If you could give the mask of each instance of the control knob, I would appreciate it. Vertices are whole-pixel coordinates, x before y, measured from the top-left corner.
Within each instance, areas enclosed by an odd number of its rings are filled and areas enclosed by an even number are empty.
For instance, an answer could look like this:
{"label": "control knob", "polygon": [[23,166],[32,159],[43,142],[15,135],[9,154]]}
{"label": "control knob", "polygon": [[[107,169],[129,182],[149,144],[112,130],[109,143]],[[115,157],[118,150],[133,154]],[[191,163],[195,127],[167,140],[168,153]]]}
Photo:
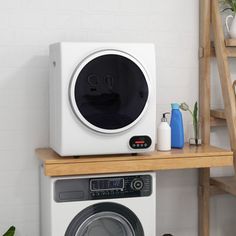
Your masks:
{"label": "control knob", "polygon": [[136,178],[132,180],[131,184],[131,188],[136,191],[138,191],[142,189],[144,185],[143,180],[140,178]]}

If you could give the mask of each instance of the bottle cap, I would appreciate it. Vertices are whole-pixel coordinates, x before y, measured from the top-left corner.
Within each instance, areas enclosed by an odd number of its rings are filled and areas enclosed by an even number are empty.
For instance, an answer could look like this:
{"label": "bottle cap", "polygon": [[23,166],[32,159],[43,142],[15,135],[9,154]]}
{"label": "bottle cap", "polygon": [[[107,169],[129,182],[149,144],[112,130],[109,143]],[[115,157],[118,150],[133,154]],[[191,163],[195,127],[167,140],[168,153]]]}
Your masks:
{"label": "bottle cap", "polygon": [[179,109],[179,104],[175,103],[172,103],[171,105],[172,109]]}
{"label": "bottle cap", "polygon": [[166,114],[171,114],[168,112],[165,113],[164,112],[161,120],[161,122],[167,122]]}

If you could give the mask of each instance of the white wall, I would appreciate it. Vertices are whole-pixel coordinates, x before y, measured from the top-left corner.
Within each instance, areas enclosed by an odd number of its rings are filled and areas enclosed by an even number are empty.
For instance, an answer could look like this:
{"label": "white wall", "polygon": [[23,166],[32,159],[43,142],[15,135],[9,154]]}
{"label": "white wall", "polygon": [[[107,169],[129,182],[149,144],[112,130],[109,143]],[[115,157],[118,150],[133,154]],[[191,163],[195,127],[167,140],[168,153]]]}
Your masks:
{"label": "white wall", "polygon": [[[39,236],[38,162],[34,154],[34,148],[48,146],[48,44],[58,41],[103,41],[152,42],[156,43],[157,63],[157,81],[158,85],[157,96],[158,120],[162,112],[170,110],[170,103],[184,101],[193,105],[198,96],[198,0],[102,0],[98,1],[94,0],[16,0],[6,1],[0,0],[0,161],[0,236],[12,223],[17,229],[17,236]],[[158,236],[166,232],[172,233],[176,236],[197,236],[197,172],[194,170],[180,171],[161,171],[158,175],[158,220]],[[234,216],[235,208],[231,210],[235,200],[227,196],[221,196],[212,201],[214,208],[212,212],[212,219],[214,228],[212,235],[217,236],[233,235],[236,233]],[[184,118],[187,124],[190,118],[188,114],[184,114]]]}

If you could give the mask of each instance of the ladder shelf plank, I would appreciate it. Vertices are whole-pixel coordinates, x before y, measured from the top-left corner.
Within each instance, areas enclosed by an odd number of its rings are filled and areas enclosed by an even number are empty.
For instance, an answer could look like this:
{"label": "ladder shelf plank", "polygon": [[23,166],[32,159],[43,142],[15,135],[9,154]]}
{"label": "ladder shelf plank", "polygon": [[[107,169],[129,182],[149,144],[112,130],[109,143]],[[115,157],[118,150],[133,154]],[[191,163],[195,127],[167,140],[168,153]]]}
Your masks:
{"label": "ladder shelf plank", "polygon": [[218,118],[216,119],[221,119],[225,120],[226,119],[224,109],[212,109],[210,112],[211,117]]}
{"label": "ladder shelf plank", "polygon": [[228,47],[226,48],[227,54],[227,56],[230,58],[235,58],[236,56],[236,48],[234,47]]}
{"label": "ladder shelf plank", "polygon": [[228,57],[236,57],[236,39],[225,39],[225,43]]}
{"label": "ladder shelf plank", "polygon": [[[225,48],[227,56],[227,57],[231,58],[235,58],[236,56],[236,47],[227,47]],[[215,50],[215,49],[213,46],[211,49],[211,57],[216,57]]]}
{"label": "ladder shelf plank", "polygon": [[225,45],[228,47],[236,47],[236,39],[225,39]]}
{"label": "ladder shelf plank", "polygon": [[211,115],[210,122],[210,126],[213,127],[226,127],[227,125],[226,120],[224,119],[216,118],[212,116]]}
{"label": "ladder shelf plank", "polygon": [[[225,41],[225,49],[227,56],[227,57],[232,58],[236,57],[236,39],[227,39],[223,40]],[[215,47],[214,42],[211,42],[211,53],[210,51],[211,57],[215,57],[216,55],[215,51]]]}

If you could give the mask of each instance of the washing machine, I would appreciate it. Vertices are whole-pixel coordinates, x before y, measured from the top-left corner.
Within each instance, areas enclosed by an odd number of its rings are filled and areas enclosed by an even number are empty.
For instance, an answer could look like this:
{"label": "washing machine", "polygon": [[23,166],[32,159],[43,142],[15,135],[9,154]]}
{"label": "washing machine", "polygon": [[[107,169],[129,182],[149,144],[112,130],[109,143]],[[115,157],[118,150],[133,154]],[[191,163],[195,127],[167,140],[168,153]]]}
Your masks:
{"label": "washing machine", "polygon": [[153,151],[155,146],[156,116],[156,75],[155,52],[154,45],[150,44],[118,43],[77,43],[63,42],[50,45],[50,146],[58,153],[62,156],[73,155],[115,154],[118,153],[135,153]]}
{"label": "washing machine", "polygon": [[156,174],[151,172],[145,173],[120,174],[73,177],[45,177],[42,170],[41,177],[41,235],[44,236],[156,236]]}

